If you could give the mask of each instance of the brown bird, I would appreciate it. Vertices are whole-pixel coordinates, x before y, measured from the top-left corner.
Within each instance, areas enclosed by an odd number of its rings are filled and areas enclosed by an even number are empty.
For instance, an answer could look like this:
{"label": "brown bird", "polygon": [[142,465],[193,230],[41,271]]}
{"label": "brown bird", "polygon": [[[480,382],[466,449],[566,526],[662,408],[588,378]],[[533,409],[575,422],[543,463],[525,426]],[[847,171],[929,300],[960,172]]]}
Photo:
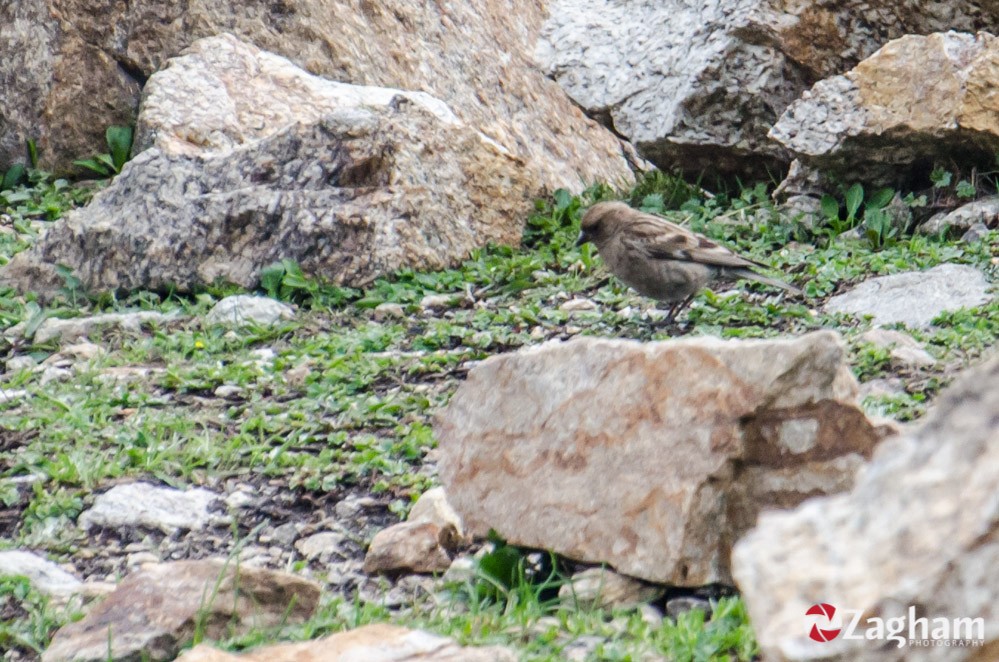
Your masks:
{"label": "brown bird", "polygon": [[704,236],[653,215],[637,211],[621,201],[596,203],[583,216],[577,246],[592,241],[610,271],[622,281],[642,295],[671,304],[666,321],[671,323],[700,290],[712,282],[732,282],[739,279],[748,279],[784,289],[794,294],[801,294],[800,290],[779,280],[756,273],[754,269],[767,266],[740,256]]}

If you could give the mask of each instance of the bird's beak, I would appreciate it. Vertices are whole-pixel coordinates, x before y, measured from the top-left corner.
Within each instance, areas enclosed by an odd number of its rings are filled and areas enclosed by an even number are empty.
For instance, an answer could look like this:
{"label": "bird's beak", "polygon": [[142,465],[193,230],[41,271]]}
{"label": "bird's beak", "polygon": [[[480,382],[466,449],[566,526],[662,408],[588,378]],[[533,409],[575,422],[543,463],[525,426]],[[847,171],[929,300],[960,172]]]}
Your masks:
{"label": "bird's beak", "polygon": [[581,231],[579,235],[575,244],[576,247],[579,247],[586,243],[590,241],[590,240],[586,233]]}

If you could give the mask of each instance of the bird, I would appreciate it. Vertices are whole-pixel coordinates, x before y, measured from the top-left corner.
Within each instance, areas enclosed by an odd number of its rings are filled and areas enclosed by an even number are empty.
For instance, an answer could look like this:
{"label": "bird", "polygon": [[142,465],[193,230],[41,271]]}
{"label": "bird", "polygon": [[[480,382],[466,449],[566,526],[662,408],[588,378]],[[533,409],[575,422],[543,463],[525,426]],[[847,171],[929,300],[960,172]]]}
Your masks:
{"label": "bird", "polygon": [[754,269],[767,268],[764,264],[745,258],[704,236],[654,215],[639,211],[620,201],[606,201],[593,204],[582,217],[577,247],[591,241],[609,269],[616,277],[639,293],[671,305],[664,323],[671,324],[698,292],[712,282],[732,282],[739,279],[748,279],[783,289],[800,296],[801,290],[780,280],[757,273]]}

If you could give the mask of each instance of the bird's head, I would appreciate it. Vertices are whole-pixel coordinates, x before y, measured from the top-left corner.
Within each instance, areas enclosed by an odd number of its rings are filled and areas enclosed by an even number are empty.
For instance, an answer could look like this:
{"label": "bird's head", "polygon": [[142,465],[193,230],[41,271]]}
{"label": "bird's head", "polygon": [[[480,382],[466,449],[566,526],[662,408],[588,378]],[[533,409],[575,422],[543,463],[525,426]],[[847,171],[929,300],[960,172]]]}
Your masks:
{"label": "bird's head", "polygon": [[588,209],[583,216],[580,226],[580,233],[575,245],[580,246],[585,243],[592,242],[599,246],[615,231],[620,219],[633,211],[626,203],[618,201],[609,201],[596,203]]}

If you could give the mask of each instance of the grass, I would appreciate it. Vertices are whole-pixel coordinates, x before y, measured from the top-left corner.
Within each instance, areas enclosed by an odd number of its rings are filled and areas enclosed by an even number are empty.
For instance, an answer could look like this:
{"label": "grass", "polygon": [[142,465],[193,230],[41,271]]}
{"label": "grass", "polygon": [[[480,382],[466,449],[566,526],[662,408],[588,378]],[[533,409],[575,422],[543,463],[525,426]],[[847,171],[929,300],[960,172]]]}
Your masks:
{"label": "grass", "polygon": [[[399,514],[437,479],[428,456],[435,447],[430,418],[448,401],[472,362],[549,339],[586,335],[652,340],[678,335],[769,337],[832,327],[848,338],[855,372],[862,381],[894,376],[885,351],[853,341],[870,323],[820,312],[823,300],[866,278],[953,262],[976,265],[995,280],[999,258],[998,235],[972,245],[919,236],[903,238],[881,248],[814,234],[776,212],[762,186],[710,197],[659,173],[630,193],[631,202],[685,224],[767,264],[806,292],[806,299],[786,299],[766,287],[741,282],[736,297],[704,291],[678,327],[660,330],[648,322],[650,303],[607,276],[591,246],[573,246],[581,207],[614,194],[603,186],[576,197],[563,192],[541,203],[527,222],[523,248],[491,247],[479,250],[457,268],[433,272],[402,271],[362,289],[335,287],[305,277],[292,262],[275,265],[265,273],[264,290],[300,307],[296,319],[272,328],[229,329],[201,324],[214,302],[236,290],[222,285],[189,295],[140,292],[121,298],[105,295],[91,299],[69,286],[64,297],[43,307],[29,295],[0,290],[0,332],[23,322],[30,332],[46,317],[67,317],[112,311],[153,310],[176,314],[174,320],[135,334],[109,328],[90,338],[105,351],[91,361],[59,363],[59,345],[13,336],[3,341],[7,356],[27,356],[50,364],[0,375],[2,393],[21,393],[0,404],[0,521],[13,523],[0,533],[0,548],[33,548],[67,560],[90,543],[73,521],[91,503],[93,491],[121,478],[143,478],[177,486],[223,486],[227,480],[276,482],[297,500],[316,495],[375,494]],[[752,658],[756,648],[740,601],[723,600],[708,623],[695,616],[654,626],[636,614],[568,609],[547,602],[537,593],[513,591],[491,601],[460,595],[396,610],[331,595],[308,625],[279,635],[302,640],[365,622],[390,621],[423,627],[469,642],[511,644],[528,659],[557,659],[576,637],[597,636],[593,659],[635,659],[650,651],[678,659]],[[941,361],[936,369],[902,374],[904,392],[867,400],[868,410],[906,420],[917,418],[954,373],[980,357],[999,337],[999,300],[977,309],[944,314],[931,329],[911,332]],[[28,187],[0,194],[0,208],[9,231],[0,235],[0,263],[35,240],[39,227],[86,200],[90,193],[35,173]],[[0,583],[0,602],[13,617],[0,626],[0,638],[28,654],[44,646],[54,627],[69,618],[15,580]],[[593,300],[595,309],[568,313],[560,305],[575,296]],[[451,295],[444,310],[424,310],[419,303],[429,294]],[[277,637],[278,633],[261,633],[227,644],[237,649]],[[403,316],[382,315],[381,304],[398,304]]]}

